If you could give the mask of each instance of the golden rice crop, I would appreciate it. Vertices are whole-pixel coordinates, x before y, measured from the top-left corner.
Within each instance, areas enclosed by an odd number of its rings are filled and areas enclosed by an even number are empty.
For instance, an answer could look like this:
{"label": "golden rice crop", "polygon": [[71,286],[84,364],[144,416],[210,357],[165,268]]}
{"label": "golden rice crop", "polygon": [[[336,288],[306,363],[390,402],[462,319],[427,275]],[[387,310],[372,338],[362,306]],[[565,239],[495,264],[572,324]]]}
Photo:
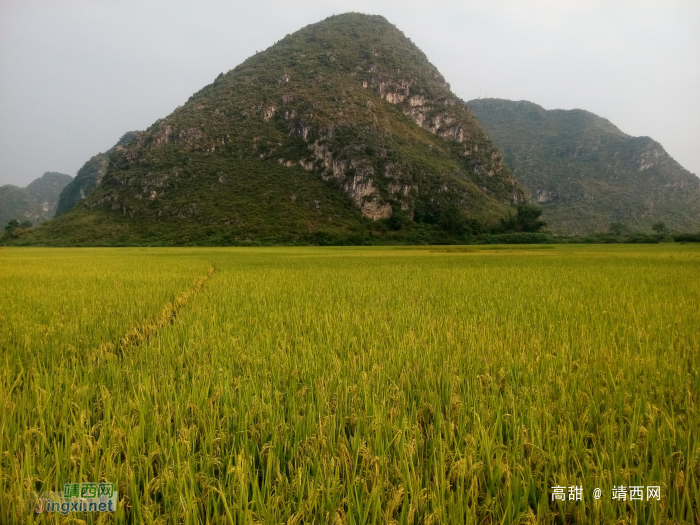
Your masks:
{"label": "golden rice crop", "polygon": [[[2,411],[0,474],[0,523],[69,521],[133,523],[455,523],[694,522],[700,519],[700,461],[698,399],[700,392],[700,250],[694,246],[642,246],[409,248],[121,249],[0,249],[0,404]],[[115,481],[121,498],[116,514],[32,515],[32,493],[82,481]],[[612,489],[619,486],[661,486],[661,501],[611,501]],[[553,486],[582,486],[582,501],[552,501]],[[602,489],[602,499],[592,498],[594,488]]]}

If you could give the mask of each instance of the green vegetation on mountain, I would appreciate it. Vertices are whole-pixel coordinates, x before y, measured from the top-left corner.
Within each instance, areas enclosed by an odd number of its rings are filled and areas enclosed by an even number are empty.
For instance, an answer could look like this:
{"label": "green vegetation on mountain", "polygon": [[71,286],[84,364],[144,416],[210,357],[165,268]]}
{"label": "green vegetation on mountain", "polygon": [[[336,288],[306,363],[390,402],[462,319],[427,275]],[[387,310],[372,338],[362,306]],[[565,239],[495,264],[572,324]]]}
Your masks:
{"label": "green vegetation on mountain", "polygon": [[60,195],[62,191],[74,179],[70,175],[54,172],[46,172],[39,178],[30,183],[25,189],[34,200],[41,206],[46,218],[50,218],[55,215]]}
{"label": "green vegetation on mountain", "polygon": [[4,227],[10,220],[15,220],[21,223],[28,221],[35,226],[54,216],[59,196],[63,188],[73,179],[69,175],[53,172],[46,172],[41,177],[34,180],[25,188],[21,188],[11,185],[0,186],[0,226]]}
{"label": "green vegetation on mountain", "polygon": [[57,219],[17,241],[28,244],[234,244],[261,243],[359,243],[378,239],[418,242],[450,242],[495,226],[525,199],[523,191],[503,161],[495,145],[424,54],[395,27],[381,17],[346,13],[306,27],[250,58],[191,97],[185,104],[144,132],[132,133],[107,153],[92,158],[62,194]]}
{"label": "green vegetation on mountain", "polygon": [[29,221],[34,224],[39,222],[45,217],[41,207],[29,194],[25,189],[12,185],[0,186],[0,224],[3,228],[10,220]]}
{"label": "green vegetation on mountain", "polygon": [[74,179],[64,187],[59,199],[57,208],[55,212],[56,216],[62,215],[72,209],[77,205],[94,189],[100,184],[107,170],[111,156],[117,148],[135,136],[137,132],[128,132],[121,137],[116,145],[106,152],[97,154],[87,161],[81,168]]}
{"label": "green vegetation on mountain", "polygon": [[553,233],[570,235],[609,231],[621,235],[635,231],[651,233],[653,225],[663,222],[668,230],[697,232],[700,228],[700,179],[680,166],[658,143],[648,137],[633,137],[625,134],[607,120],[584,110],[547,110],[530,102],[493,99],[481,99],[468,102],[471,110],[502,151],[506,162],[525,189],[530,200],[538,202],[543,208],[543,216]]}

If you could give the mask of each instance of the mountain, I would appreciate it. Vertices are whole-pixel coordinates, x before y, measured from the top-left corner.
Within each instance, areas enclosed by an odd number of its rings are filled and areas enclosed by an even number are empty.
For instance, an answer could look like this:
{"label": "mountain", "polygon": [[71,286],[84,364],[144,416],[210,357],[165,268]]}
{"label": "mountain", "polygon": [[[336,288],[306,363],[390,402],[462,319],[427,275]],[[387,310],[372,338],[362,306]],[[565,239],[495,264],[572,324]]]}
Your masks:
{"label": "mountain", "polygon": [[700,179],[685,169],[669,155],[660,144],[648,137],[631,137],[605,119],[584,110],[547,110],[531,102],[494,99],[479,99],[468,102],[472,112],[503,152],[505,161],[525,188],[529,198],[542,206],[549,229],[558,234],[583,234],[608,231],[612,223],[620,223],[630,229],[649,232],[654,223],[662,220],[671,231],[700,231]]}
{"label": "mountain", "polygon": [[15,219],[21,222],[29,221],[36,225],[46,217],[41,207],[29,194],[25,189],[12,185],[5,185],[0,188],[0,235],[9,221]]}
{"label": "mountain", "polygon": [[73,179],[69,175],[53,172],[46,172],[41,177],[34,180],[25,188],[9,185],[0,187],[0,227],[4,228],[9,221],[15,219],[21,222],[29,221],[36,225],[52,217],[55,212],[60,192]]}
{"label": "mountain", "polygon": [[53,217],[55,213],[61,191],[74,179],[69,175],[53,172],[46,172],[40,178],[36,179],[25,188],[27,192],[41,207],[47,218]]}
{"label": "mountain", "polygon": [[404,34],[382,17],[351,13],[332,17],[290,35],[214,80],[165,118],[119,142],[107,157],[93,157],[62,194],[57,218],[22,241],[28,243],[79,244],[209,244],[365,242],[374,237],[431,241],[456,239],[495,223],[524,199],[524,193],[495,146],[463,101],[456,97],[441,74]]}
{"label": "mountain", "polygon": [[111,156],[117,148],[121,146],[136,136],[138,132],[133,131],[125,133],[114,147],[106,152],[97,154],[87,161],[80,169],[73,180],[64,187],[58,200],[58,205],[55,214],[57,216],[65,213],[72,209],[79,203],[94,189],[100,184],[107,170]]}

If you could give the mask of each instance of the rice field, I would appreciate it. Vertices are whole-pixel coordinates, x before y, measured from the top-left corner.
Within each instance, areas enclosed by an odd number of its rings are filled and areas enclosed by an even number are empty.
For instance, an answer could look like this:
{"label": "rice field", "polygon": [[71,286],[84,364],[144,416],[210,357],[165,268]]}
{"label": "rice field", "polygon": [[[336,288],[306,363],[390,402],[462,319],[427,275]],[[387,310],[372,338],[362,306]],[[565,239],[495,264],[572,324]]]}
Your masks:
{"label": "rice field", "polygon": [[[700,523],[700,246],[674,245],[487,247],[132,249],[0,249],[0,523],[294,524],[611,523]],[[63,490],[65,482],[113,482],[120,495],[116,512],[34,513],[35,493]],[[659,486],[659,499],[634,499],[631,487]],[[580,487],[580,500],[568,488]]]}

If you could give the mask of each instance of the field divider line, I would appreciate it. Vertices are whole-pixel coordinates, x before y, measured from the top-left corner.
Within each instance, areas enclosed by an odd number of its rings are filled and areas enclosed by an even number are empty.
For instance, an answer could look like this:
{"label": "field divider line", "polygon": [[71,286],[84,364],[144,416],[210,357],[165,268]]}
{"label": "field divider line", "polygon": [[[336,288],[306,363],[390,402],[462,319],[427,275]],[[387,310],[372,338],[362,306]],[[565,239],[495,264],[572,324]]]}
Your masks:
{"label": "field divider line", "polygon": [[207,282],[215,272],[215,267],[211,266],[207,273],[196,280],[192,287],[182,292],[171,302],[165,304],[156,316],[140,324],[131,327],[120,340],[115,349],[117,354],[122,355],[129,349],[136,348],[146,343],[153,337],[165,326],[173,324],[179,312],[196,294],[200,292]]}

